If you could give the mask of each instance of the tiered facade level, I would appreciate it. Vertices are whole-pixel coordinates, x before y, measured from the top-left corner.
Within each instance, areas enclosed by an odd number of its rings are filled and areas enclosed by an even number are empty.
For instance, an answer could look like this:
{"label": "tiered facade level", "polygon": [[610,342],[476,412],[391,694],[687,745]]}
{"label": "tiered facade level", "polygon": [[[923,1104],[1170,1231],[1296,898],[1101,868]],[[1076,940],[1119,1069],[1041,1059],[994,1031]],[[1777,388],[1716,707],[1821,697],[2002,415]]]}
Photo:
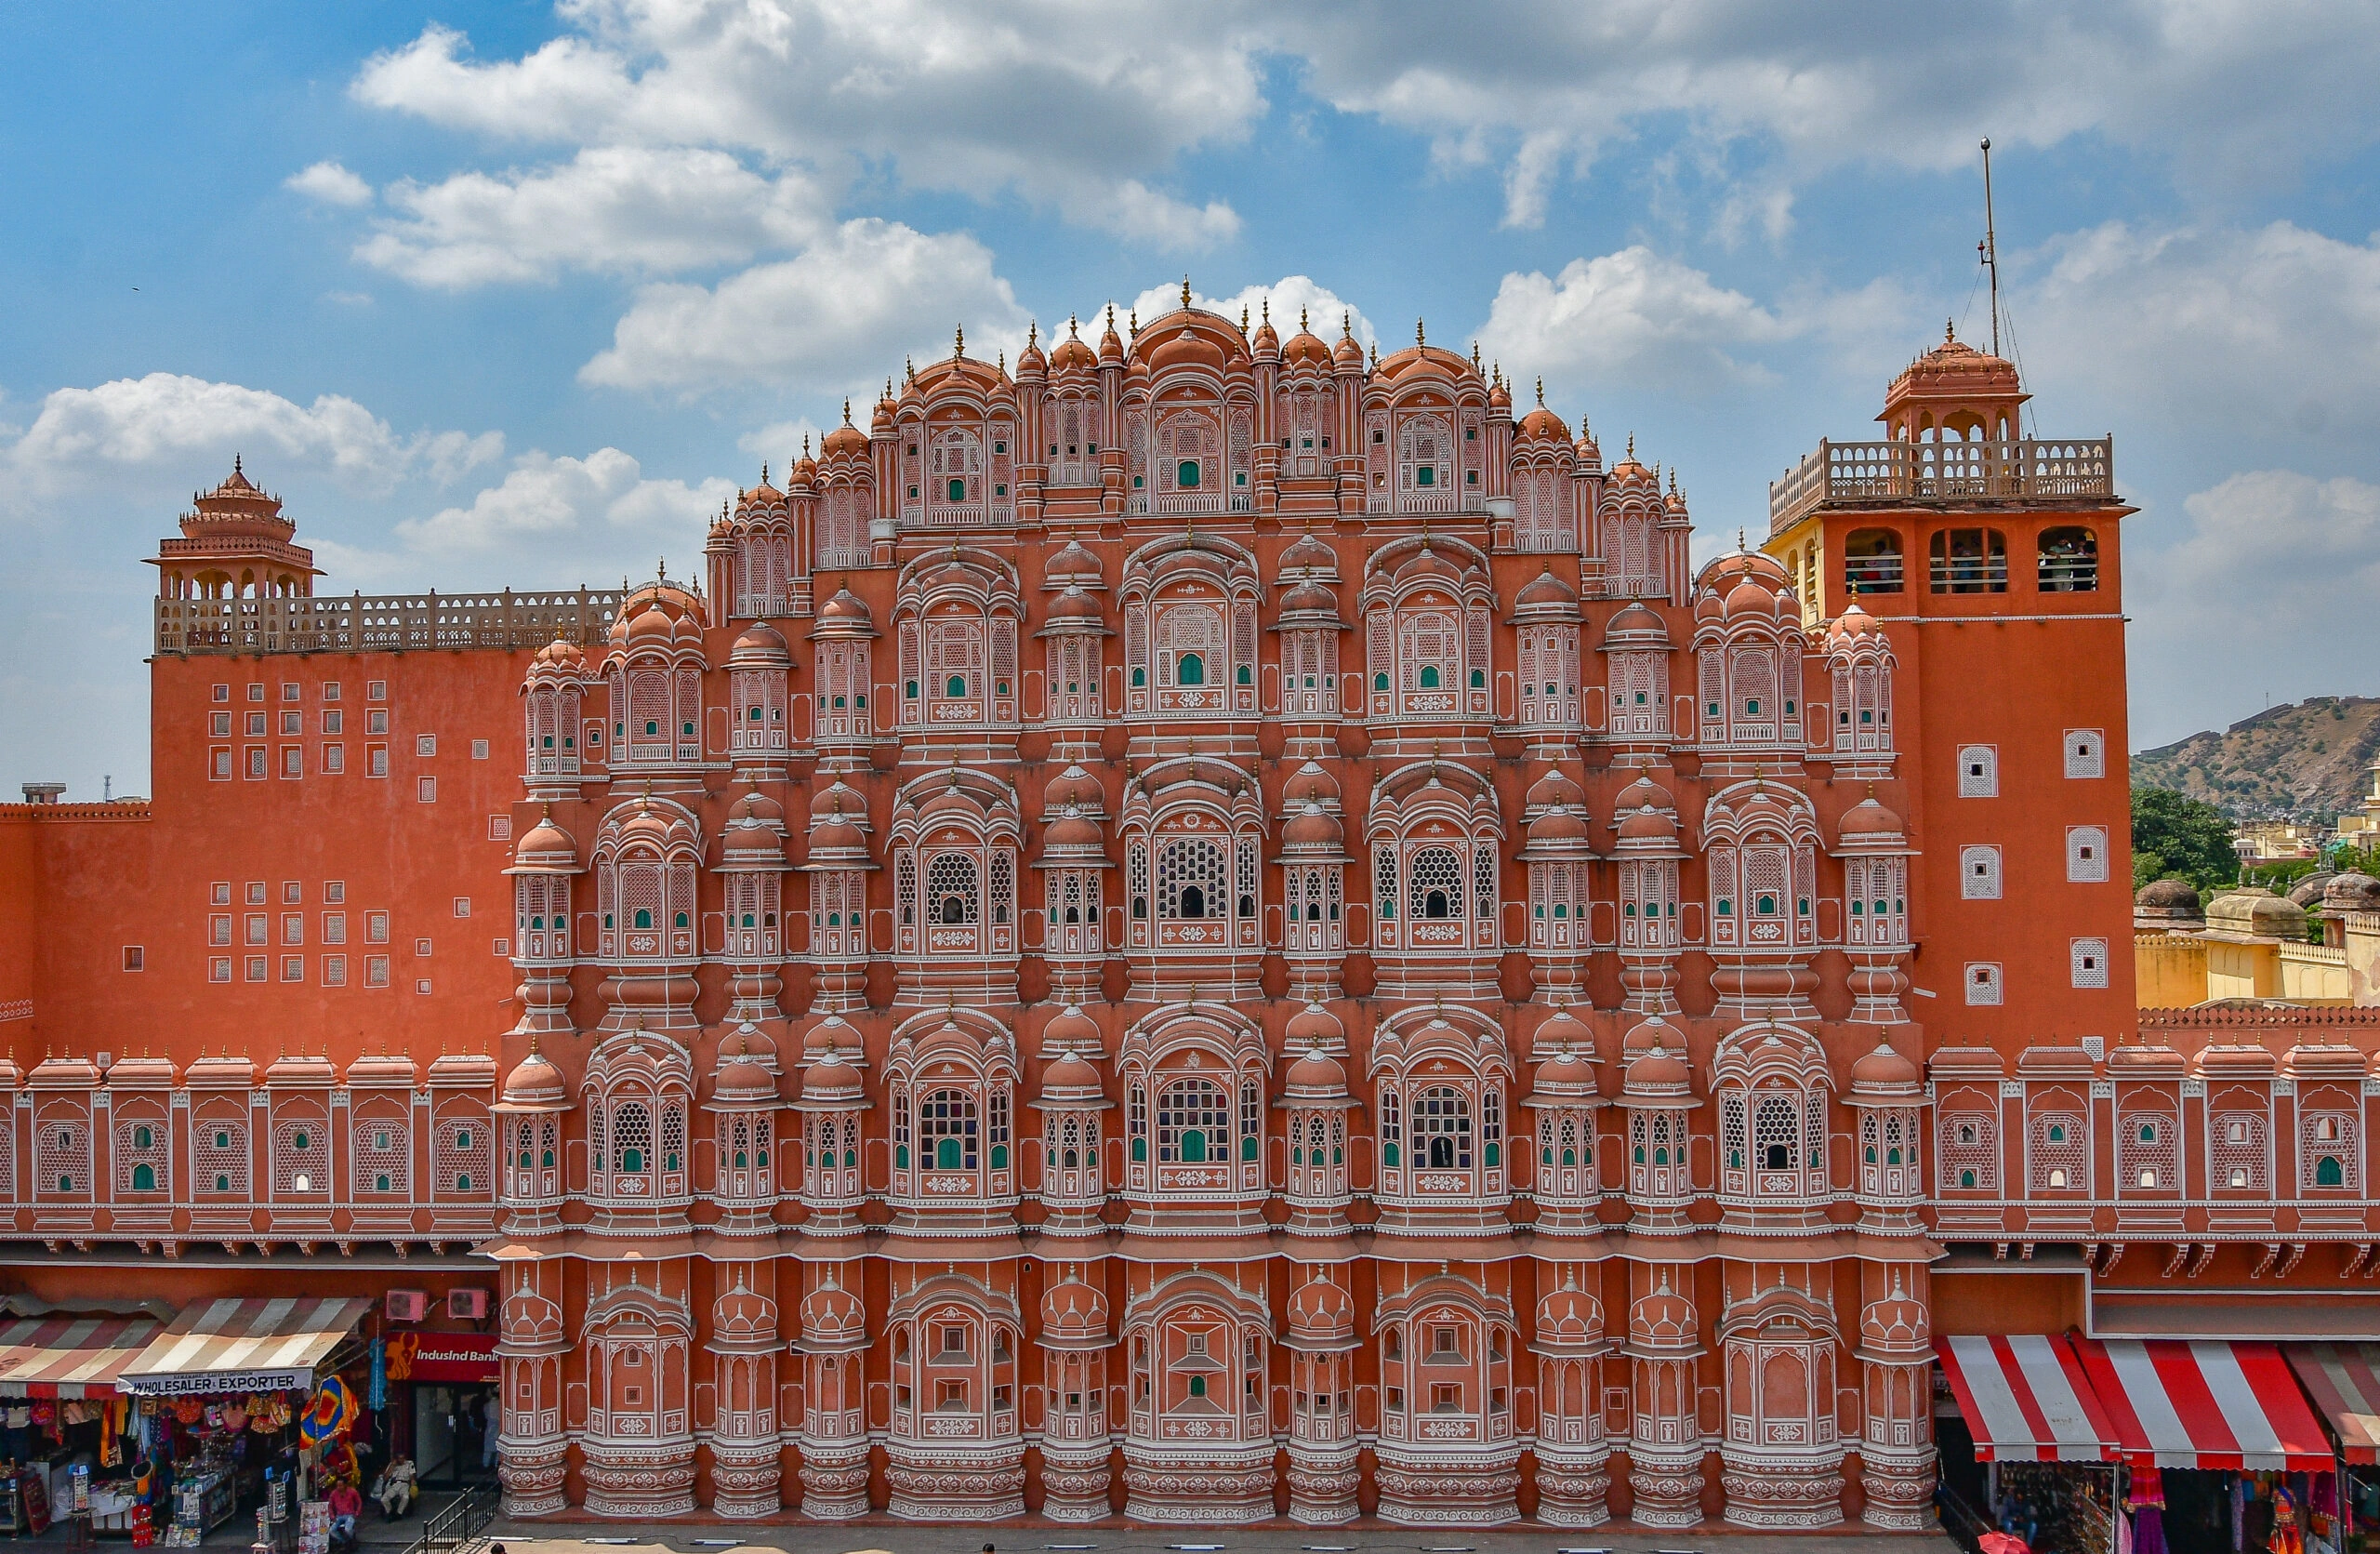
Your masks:
{"label": "tiered facade level", "polygon": [[[235,473],[160,555],[154,803],[7,812],[4,1221],[48,1293],[163,1280],[158,1250],[227,1288],[270,1287],[280,1247],[365,1289],[375,1246],[499,1281],[505,1497],[512,1513],[1243,1521],[1692,1525],[1920,1527],[1930,1520],[1934,1272],[1945,1236],[1995,1246],[2202,1233],[2178,1125],[2136,1166],[2133,1117],[2188,1092],[2182,1058],[2129,1035],[2124,748],[2118,519],[2105,445],[2022,442],[2013,369],[1949,341],[1893,384],[1887,444],[1825,450],[1780,488],[1768,545],[1688,567],[1689,511],[1674,480],[1510,396],[1500,373],[1421,341],[1390,356],[1189,308],[998,365],[955,352],[721,514],[696,575],[609,594],[324,599],[279,506]],[[2041,1194],[2003,1174],[2052,1097],[2074,1162]],[[2360,1057],[2306,1080],[2359,1139]],[[2373,1240],[2354,1142],[2335,1235]],[[2314,1223],[2270,1183],[2239,1212]],[[2224,1094],[2281,1087],[2231,1063]]]}

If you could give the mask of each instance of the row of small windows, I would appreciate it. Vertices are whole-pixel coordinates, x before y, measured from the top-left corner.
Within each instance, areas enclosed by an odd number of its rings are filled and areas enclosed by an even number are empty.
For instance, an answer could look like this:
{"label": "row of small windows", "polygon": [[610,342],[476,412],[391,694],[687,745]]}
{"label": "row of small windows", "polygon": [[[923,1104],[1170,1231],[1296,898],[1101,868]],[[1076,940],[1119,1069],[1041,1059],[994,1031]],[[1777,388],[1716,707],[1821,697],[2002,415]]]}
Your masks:
{"label": "row of small windows", "polygon": [[[299,683],[285,682],[280,684],[280,700],[284,703],[295,703],[302,700],[303,687]],[[388,699],[387,683],[383,680],[366,681],[365,693],[367,701],[379,702]],[[320,697],[324,702],[337,702],[342,698],[342,685],[338,681],[326,681],[320,684]],[[251,703],[261,703],[267,700],[267,686],[261,683],[247,683],[245,698]],[[212,699],[218,704],[231,701],[231,685],[218,682],[212,686]]]}
{"label": "row of small windows", "polygon": [[[2069,939],[2069,987],[2083,990],[2105,990],[2110,986],[2109,940],[2097,936]],[[1972,1007],[1998,1007],[2005,1002],[2005,976],[2003,965],[1997,963],[1967,963],[1963,973],[1964,1003]]]}
{"label": "row of small windows", "polygon": [[[2061,741],[2063,777],[2069,779],[2085,780],[2104,777],[2106,771],[2104,730],[2094,728],[2070,728],[2063,731]],[[1959,798],[1997,798],[2000,791],[1997,745],[1969,744],[1957,748]]]}
{"label": "row of small windows", "polygon": [[[1995,528],[1964,527],[1935,529],[1928,539],[1928,585],[1935,594],[2006,593],[2010,569],[2005,535]],[[2067,525],[2042,530],[2035,546],[2035,584],[2040,592],[2094,592],[2098,587],[2098,552],[2094,530]],[[1854,531],[1844,540],[1844,587],[1851,596],[1902,593],[1905,584],[1901,535],[1895,529],[1875,528]]]}
{"label": "row of small windows", "polygon": [[[354,1189],[359,1193],[404,1193],[411,1177],[410,1134],[402,1126],[359,1122],[352,1142]],[[327,1139],[308,1123],[284,1123],[272,1137],[274,1188],[280,1192],[312,1193],[329,1189]],[[247,1138],[245,1130],[232,1124],[202,1125],[192,1143],[192,1161],[201,1190],[224,1196],[248,1192]],[[82,1124],[46,1124],[36,1136],[36,1159],[43,1190],[71,1195],[91,1187],[87,1135]],[[164,1133],[152,1123],[138,1122],[123,1125],[115,1135],[116,1190],[133,1195],[163,1191],[167,1152]],[[480,1156],[490,1135],[475,1125],[448,1123],[437,1135],[434,1162],[439,1191],[459,1195],[485,1189],[489,1177]]]}
{"label": "row of small windows", "polygon": [[[2172,1116],[2135,1113],[2124,1116],[2119,1124],[2117,1179],[2119,1189],[2165,1191],[2180,1188],[2177,1124]],[[1957,1190],[1998,1191],[2000,1151],[1997,1122],[1990,1114],[1947,1115],[1943,1122],[1941,1186]],[[2237,1114],[2217,1119],[2209,1132],[2207,1180],[2217,1190],[2267,1191],[2264,1116]],[[2030,1133],[2030,1179],[2035,1190],[2083,1190],[2088,1187],[2087,1130],[2079,1115],[2035,1117]],[[2338,1114],[2316,1114],[2302,1119],[2301,1182],[2317,1189],[2343,1189],[2353,1174],[2354,1120]]]}

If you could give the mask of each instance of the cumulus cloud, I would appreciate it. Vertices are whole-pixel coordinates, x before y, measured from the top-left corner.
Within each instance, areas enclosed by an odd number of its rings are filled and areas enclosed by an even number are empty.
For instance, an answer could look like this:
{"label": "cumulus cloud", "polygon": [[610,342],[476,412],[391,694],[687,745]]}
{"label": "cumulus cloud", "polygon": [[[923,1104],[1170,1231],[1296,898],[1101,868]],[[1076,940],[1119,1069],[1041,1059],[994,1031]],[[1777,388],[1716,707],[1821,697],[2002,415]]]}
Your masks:
{"label": "cumulus cloud", "polygon": [[[1254,283],[1229,296],[1209,296],[1193,290],[1195,305],[1236,320],[1245,312],[1252,327],[1268,306],[1276,333],[1285,340],[1295,332],[1301,314],[1306,317],[1313,332],[1328,340],[1338,339],[1343,319],[1349,322],[1355,339],[1368,345],[1378,338],[1371,321],[1340,296],[1304,274],[1292,274],[1274,283]],[[1119,304],[1119,315],[1134,311],[1145,321],[1179,307],[1181,299],[1179,283],[1144,290],[1127,305]]]}
{"label": "cumulus cloud", "polygon": [[569,163],[524,171],[459,173],[433,185],[402,179],[386,190],[387,203],[400,213],[357,248],[357,259],[420,285],[455,289],[495,282],[549,280],[562,269],[656,274],[747,260],[761,250],[794,247],[822,230],[826,203],[813,181],[797,169],[765,179],[719,150],[618,147],[584,149]]}
{"label": "cumulus cloud", "polygon": [[[778,472],[787,468],[806,442],[814,452],[824,434],[821,429],[806,418],[772,422],[748,432],[737,438],[736,447],[772,464]],[[854,406],[854,414],[865,418],[869,406]]]}
{"label": "cumulus cloud", "polygon": [[640,548],[674,539],[698,546],[708,516],[734,494],[733,482],[716,477],[691,487],[681,481],[646,479],[636,458],[609,445],[580,458],[535,451],[522,455],[498,485],[482,489],[468,506],[447,507],[427,517],[397,523],[393,533],[408,551],[445,555],[534,547],[548,555],[565,553],[583,566],[633,540]]}
{"label": "cumulus cloud", "polygon": [[2362,243],[2341,241],[2282,220],[2254,229],[2234,226],[2145,227],[2117,221],[2057,238],[2038,255],[2017,300],[2028,367],[2034,385],[2055,385],[2059,398],[2080,393],[2198,432],[2368,434],[2380,429],[2380,235]]}
{"label": "cumulus cloud", "polygon": [[440,125],[527,141],[727,147],[778,164],[810,161],[844,181],[888,162],[910,187],[985,198],[1011,192],[1083,224],[1157,246],[1200,246],[1234,236],[1239,221],[1226,202],[1183,200],[1148,181],[1187,150],[1238,139],[1263,111],[1254,34],[1221,13],[1185,30],[1174,12],[1055,0],[1007,8],[914,0],[852,8],[820,0],[577,0],[562,10],[575,30],[516,60],[474,60],[465,35],[434,23],[408,45],[372,56],[350,86],[358,100]]}
{"label": "cumulus cloud", "polygon": [[7,461],[41,487],[64,486],[109,467],[187,468],[228,461],[234,451],[275,454],[295,466],[326,470],[357,488],[384,491],[404,478],[425,477],[443,484],[501,455],[505,442],[500,432],[425,431],[406,436],[346,395],[322,395],[305,406],[268,391],[161,372],[86,388],[56,389],[46,397],[33,423],[5,452]]}
{"label": "cumulus cloud", "polygon": [[2261,707],[2267,695],[2285,698],[2370,688],[2352,680],[2342,684],[2334,657],[2304,651],[2308,642],[2352,640],[2380,586],[2380,485],[2347,477],[2321,479],[2286,469],[2239,472],[2182,502],[2188,531],[2163,550],[2133,549],[2126,559],[2126,599],[2135,613],[2131,651],[2135,749],[2153,746],[2239,714],[2215,710]]}
{"label": "cumulus cloud", "polygon": [[1484,352],[1569,382],[1625,380],[1637,385],[1672,386],[1765,380],[1768,370],[1743,352],[1787,339],[1804,327],[1738,291],[1719,286],[1706,273],[1639,245],[1596,258],[1573,259],[1553,277],[1536,272],[1509,273],[1502,279],[1479,339]]}
{"label": "cumulus cloud", "polygon": [[374,192],[364,179],[335,161],[316,162],[284,180],[284,187],[321,203],[351,207],[370,205]]}
{"label": "cumulus cloud", "polygon": [[991,253],[966,234],[925,234],[898,222],[853,219],[792,259],[755,266],[710,288],[680,283],[644,286],[615,327],[614,345],[581,367],[581,380],[612,387],[691,392],[725,384],[783,381],[798,377],[813,383],[858,384],[882,371],[906,350],[941,355],[945,348],[936,340],[945,327],[967,327],[973,354],[1022,346],[1026,322],[1008,283],[994,272]]}

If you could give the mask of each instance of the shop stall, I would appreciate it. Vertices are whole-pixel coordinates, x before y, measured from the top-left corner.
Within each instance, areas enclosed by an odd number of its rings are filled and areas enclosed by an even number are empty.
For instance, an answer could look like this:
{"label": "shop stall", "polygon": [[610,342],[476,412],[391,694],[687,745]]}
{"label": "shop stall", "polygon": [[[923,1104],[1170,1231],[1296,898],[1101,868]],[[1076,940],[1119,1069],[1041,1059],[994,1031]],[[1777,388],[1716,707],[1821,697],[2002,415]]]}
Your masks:
{"label": "shop stall", "polygon": [[2380,1345],[2361,1343],[2288,1344],[2284,1348],[2289,1363],[2323,1421],[2341,1464],[2339,1536],[2333,1541],[2343,1550],[2357,1552],[2380,1547]]}
{"label": "shop stall", "polygon": [[[134,1534],[140,1521],[133,1486],[145,1457],[137,1412],[115,1386],[122,1371],[142,1353],[165,1323],[150,1311],[39,1309],[0,1318],[0,1527],[18,1534],[35,1532],[51,1517],[87,1516],[96,1531]],[[79,1506],[69,1479],[80,1468],[85,1481]]]}
{"label": "shop stall", "polygon": [[1997,1530],[2021,1538],[2035,1554],[2110,1554],[2119,1547],[2116,1508],[2122,1489],[2122,1465],[2116,1435],[2071,1342],[2061,1335],[1948,1336],[1937,1340],[1937,1353],[1982,1469],[1975,1511]]}

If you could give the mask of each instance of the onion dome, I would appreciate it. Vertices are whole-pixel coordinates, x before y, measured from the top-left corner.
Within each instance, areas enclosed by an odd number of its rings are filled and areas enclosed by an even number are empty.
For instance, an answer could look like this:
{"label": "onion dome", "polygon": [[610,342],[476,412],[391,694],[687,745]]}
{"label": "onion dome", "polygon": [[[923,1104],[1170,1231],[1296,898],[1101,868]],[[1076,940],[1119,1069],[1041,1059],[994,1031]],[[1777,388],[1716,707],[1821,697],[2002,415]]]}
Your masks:
{"label": "onion dome", "polygon": [[1579,434],[1574,445],[1574,450],[1580,460],[1592,470],[1600,471],[1602,464],[1600,446],[1586,418],[1582,416]]}
{"label": "onion dome", "polygon": [[740,512],[747,508],[763,508],[779,505],[783,502],[785,494],[770,484],[766,466],[764,463],[760,482],[754,487],[739,492],[737,506]]}
{"label": "onion dome", "polygon": [[1104,837],[1098,823],[1085,815],[1078,805],[1069,804],[1046,827],[1043,837],[1044,859],[1060,857],[1104,859]]}
{"label": "onion dome", "polygon": [[728,662],[730,668],[780,667],[789,665],[791,657],[786,639],[775,628],[765,621],[756,620],[740,634],[732,647]]}
{"label": "onion dome", "polygon": [[655,604],[648,603],[629,622],[626,639],[631,645],[646,644],[667,645],[674,639],[675,624],[670,616]]}
{"label": "onion dome", "polygon": [[1316,1103],[1345,1099],[1348,1094],[1345,1069],[1316,1043],[1288,1068],[1284,1080],[1284,1100],[1292,1103]]}
{"label": "onion dome", "polygon": [[1250,342],[1251,352],[1258,357],[1277,357],[1279,351],[1279,340],[1269,318],[1269,297],[1262,302],[1262,317]]}
{"label": "onion dome", "polygon": [[1488,405],[1491,412],[1499,410],[1509,411],[1512,404],[1512,398],[1509,387],[1498,370],[1492,377],[1488,398]]}
{"label": "onion dome", "polygon": [[738,774],[747,785],[746,790],[732,803],[727,813],[726,825],[729,830],[757,826],[782,830],[785,812],[781,804],[757,786],[757,779],[749,773]]}
{"label": "onion dome", "polygon": [[821,631],[828,628],[840,628],[849,631],[873,631],[872,614],[866,603],[845,588],[841,588],[818,607],[816,618]]}
{"label": "onion dome", "polygon": [[1559,805],[1584,806],[1586,795],[1579,784],[1557,765],[1552,766],[1532,784],[1525,797],[1525,807],[1531,809]]}
{"label": "onion dome", "polygon": [[1830,644],[1846,644],[1866,637],[1882,635],[1883,630],[1880,623],[1860,606],[1856,598],[1846,603],[1842,613],[1828,626],[1827,633]]}
{"label": "onion dome", "polygon": [[1056,590],[1071,585],[1095,591],[1104,588],[1104,574],[1098,558],[1076,538],[1070,538],[1065,545],[1046,558],[1042,568],[1045,590]]}
{"label": "onion dome", "polygon": [[234,1056],[227,1051],[214,1056],[201,1055],[185,1069],[183,1078],[186,1084],[195,1088],[247,1088],[252,1086],[255,1075],[253,1061],[244,1055]]}
{"label": "onion dome", "polygon": [[1050,357],[1050,366],[1052,372],[1089,371],[1096,366],[1096,359],[1091,348],[1078,338],[1078,320],[1069,317],[1067,338],[1055,347]]}
{"label": "onion dome", "polygon": [[[349,1064],[345,1071],[344,1082],[350,1088],[376,1086],[413,1089],[419,1078],[416,1065],[408,1054],[384,1052],[380,1054],[360,1056]],[[110,1076],[112,1084],[118,1080],[117,1071],[112,1070]]]}
{"label": "onion dome", "polygon": [[1905,840],[1905,828],[1899,817],[1878,802],[1871,791],[1861,802],[1845,812],[1838,825],[1838,839],[1845,848],[1860,843],[1874,846],[1896,846]]}
{"label": "onion dome", "polygon": [[1333,359],[1330,348],[1309,329],[1306,312],[1302,308],[1298,331],[1281,348],[1285,366],[1309,366],[1327,371],[1332,366]]}
{"label": "onion dome", "polygon": [[567,1085],[560,1069],[538,1051],[533,1039],[530,1052],[505,1079],[501,1095],[501,1106],[507,1109],[558,1109],[567,1107]]}
{"label": "onion dome", "polygon": [[1667,789],[1649,776],[1641,776],[1620,791],[1615,808],[1624,811],[1649,807],[1663,810],[1674,809],[1674,799]]}
{"label": "onion dome", "polygon": [[813,822],[819,818],[831,816],[847,815],[864,821],[867,812],[865,799],[858,791],[839,777],[828,786],[813,792],[808,811]]}
{"label": "onion dome", "polygon": [[2322,911],[2327,915],[2339,915],[2351,912],[2380,911],[2380,880],[2358,871],[2348,870],[2334,875],[2324,887],[2320,902]]}
{"label": "onion dome", "polygon": [[1041,1036],[1042,1049],[1072,1052],[1098,1050],[1102,1043],[1102,1033],[1097,1023],[1077,1005],[1069,1004],[1058,1012],[1044,1028]]}
{"label": "onion dome", "polygon": [[1531,1038],[1533,1048],[1538,1051],[1557,1050],[1567,1046],[1592,1054],[1594,1050],[1594,1036],[1589,1027],[1580,1019],[1568,1005],[1557,1008],[1538,1026]]}
{"label": "onion dome", "polygon": [[1663,1045],[1652,1045],[1635,1053],[1627,1063],[1623,1075],[1623,1094],[1628,1100],[1682,1100],[1690,1096],[1690,1070],[1680,1053]]}
{"label": "onion dome", "polygon": [[585,653],[577,644],[568,642],[558,632],[555,640],[540,648],[534,660],[534,665],[554,671],[582,670],[586,660]]}
{"label": "onion dome", "polygon": [[1852,1097],[1903,1098],[1916,1093],[1921,1076],[1915,1064],[1894,1048],[1887,1038],[1880,1037],[1877,1046],[1857,1059],[1851,1067]]}
{"label": "onion dome", "polygon": [[1302,810],[1282,827],[1281,839],[1285,849],[1295,852],[1328,851],[1336,853],[1343,844],[1343,829],[1339,819],[1323,807],[1319,802],[1310,800]]}
{"label": "onion dome", "polygon": [[1341,796],[1337,780],[1319,764],[1309,760],[1286,780],[1283,790],[1284,806],[1298,809],[1309,803],[1336,804]]}
{"label": "onion dome", "polygon": [[1723,606],[1725,617],[1731,620],[1742,617],[1773,618],[1778,614],[1779,599],[1777,593],[1746,574],[1726,593]]}
{"label": "onion dome", "polygon": [[1667,791],[1648,778],[1641,778],[1622,791],[1615,806],[1614,830],[1620,852],[1659,851],[1677,845],[1680,824],[1671,807]]}
{"label": "onion dome", "polygon": [[865,1043],[861,1033],[839,1015],[828,1014],[808,1031],[803,1038],[803,1062],[808,1063],[834,1060],[843,1052],[852,1055],[849,1062],[857,1063],[864,1060]]}
{"label": "onion dome", "polygon": [[802,1074],[801,1099],[806,1107],[839,1107],[857,1104],[864,1100],[863,1080],[859,1072],[830,1049],[826,1056],[810,1064]]}
{"label": "onion dome", "polygon": [[1351,327],[1351,315],[1342,313],[1342,336],[1332,349],[1331,356],[1333,367],[1337,370],[1360,372],[1365,365],[1362,346],[1353,339]]}
{"label": "onion dome", "polygon": [[1570,433],[1566,424],[1557,414],[1545,406],[1540,400],[1537,406],[1526,414],[1518,423],[1516,444],[1551,443],[1567,446],[1570,442]]}
{"label": "onion dome", "polygon": [[849,819],[836,814],[813,822],[806,839],[808,862],[813,869],[828,866],[847,868],[866,866],[869,861],[866,838],[862,830]]}
{"label": "onion dome", "polygon": [[1337,1016],[1319,1002],[1311,1002],[1291,1016],[1284,1029],[1283,1041],[1284,1049],[1298,1045],[1341,1052],[1347,1050],[1343,1026]]}
{"label": "onion dome", "polygon": [[1104,1101],[1104,1083],[1097,1069],[1069,1047],[1044,1066],[1038,1100],[1044,1105],[1099,1104]]}
{"label": "onion dome", "polygon": [[853,425],[850,400],[844,400],[842,423],[826,433],[821,445],[822,453],[829,462],[841,458],[866,458],[869,450],[869,437]]}
{"label": "onion dome", "polygon": [[775,1078],[767,1069],[746,1053],[740,1053],[720,1068],[715,1078],[712,1099],[718,1106],[774,1106],[778,1101]]}
{"label": "onion dome", "polygon": [[284,1051],[266,1069],[264,1079],[267,1087],[329,1086],[337,1084],[337,1071],[325,1055],[299,1053],[290,1054]]}
{"label": "onion dome", "polygon": [[1553,573],[1549,564],[1538,578],[1524,585],[1514,598],[1514,620],[1518,621],[1537,621],[1549,620],[1576,621],[1580,618],[1578,591]]}
{"label": "onion dome", "polygon": [[1606,650],[1627,648],[1648,649],[1667,648],[1670,644],[1669,633],[1660,617],[1640,602],[1633,602],[1614,615],[1606,629],[1603,644]]}
{"label": "onion dome", "polygon": [[490,1089],[495,1087],[497,1078],[497,1063],[491,1055],[457,1052],[443,1052],[430,1064],[426,1078],[427,1086],[433,1089]]}
{"label": "onion dome", "polygon": [[1016,374],[1021,379],[1029,374],[1039,375],[1045,372],[1048,361],[1038,341],[1038,320],[1029,322],[1028,339],[1026,346],[1021,351],[1016,368]]}
{"label": "onion dome", "polygon": [[1066,1344],[1104,1344],[1109,1335],[1109,1309],[1104,1295],[1071,1272],[1067,1277],[1046,1289],[1041,1304],[1040,1322],[1043,1340]]}
{"label": "onion dome", "polygon": [[830,1267],[821,1286],[805,1295],[799,1308],[802,1346],[812,1351],[854,1349],[866,1347],[867,1337],[864,1311],[858,1297],[835,1282],[834,1271]]}
{"label": "onion dome", "polygon": [[1291,1293],[1286,1310],[1286,1338],[1290,1348],[1313,1349],[1353,1346],[1355,1340],[1355,1305],[1348,1291],[1318,1274]]}
{"label": "onion dome", "polygon": [[1537,1097],[1550,1103],[1571,1104],[1598,1098],[1599,1085],[1591,1058],[1582,1056],[1575,1046],[1566,1044],[1557,1049],[1554,1056],[1540,1064],[1535,1076]]}
{"label": "onion dome", "polygon": [[1665,1270],[1656,1290],[1632,1303],[1629,1320],[1629,1341],[1631,1348],[1657,1351],[1697,1350],[1698,1322],[1692,1301],[1672,1289]]}
{"label": "onion dome", "polygon": [[818,464],[811,455],[809,437],[805,433],[802,455],[788,467],[787,498],[808,494],[814,488]]}
{"label": "onion dome", "polygon": [[1285,591],[1280,599],[1280,615],[1284,624],[1297,624],[1316,618],[1336,619],[1339,599],[1329,587],[1310,579],[1298,581]]}
{"label": "onion dome", "polygon": [[1636,457],[1633,433],[1626,441],[1623,458],[1611,467],[1609,473],[1613,484],[1626,485],[1649,485],[1653,482],[1651,472]]}
{"label": "onion dome", "polygon": [[1588,839],[1587,825],[1580,812],[1564,804],[1549,807],[1527,824],[1527,848],[1532,852],[1546,850],[1572,851],[1584,846]]}
{"label": "onion dome", "polygon": [[1294,569],[1308,573],[1326,573],[1333,577],[1337,575],[1338,554],[1328,543],[1309,531],[1302,532],[1283,552],[1279,560],[1279,568],[1284,574]]}
{"label": "onion dome", "polygon": [[1542,1348],[1572,1350],[1598,1347],[1604,1338],[1602,1308],[1594,1296],[1577,1288],[1575,1275],[1567,1271],[1563,1286],[1540,1299],[1534,1327],[1536,1343]]}
{"label": "onion dome", "polygon": [[1098,347],[1098,364],[1100,367],[1122,366],[1124,359],[1123,344],[1116,330],[1112,303],[1106,310],[1105,328]]}
{"label": "onion dome", "polygon": [[1107,633],[1102,607],[1097,600],[1078,584],[1071,583],[1047,606],[1045,625],[1034,634],[1043,636],[1061,634]]}
{"label": "onion dome", "polygon": [[536,873],[575,874],[582,870],[572,836],[553,820],[549,805],[536,822],[516,841],[513,866],[506,873]]}
{"label": "onion dome", "polygon": [[871,437],[887,437],[892,432],[899,406],[892,379],[888,376],[883,392],[872,412]]}
{"label": "onion dome", "polygon": [[1044,804],[1050,811],[1062,811],[1068,806],[1074,806],[1091,814],[1104,813],[1104,794],[1097,779],[1078,764],[1068,765],[1047,784],[1044,790]]}

